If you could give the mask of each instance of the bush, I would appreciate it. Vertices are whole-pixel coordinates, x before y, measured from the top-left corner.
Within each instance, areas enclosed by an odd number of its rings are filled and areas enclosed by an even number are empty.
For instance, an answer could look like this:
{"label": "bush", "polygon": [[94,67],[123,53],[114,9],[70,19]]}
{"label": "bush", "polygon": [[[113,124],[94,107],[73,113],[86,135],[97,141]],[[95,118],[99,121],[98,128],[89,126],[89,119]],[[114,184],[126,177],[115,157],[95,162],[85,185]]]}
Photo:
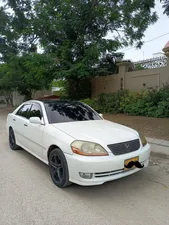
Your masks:
{"label": "bush", "polygon": [[104,93],[100,95],[99,95],[97,99],[89,99],[81,100],[84,102],[89,105],[97,111],[101,113],[110,113],[114,114],[119,113],[125,113],[129,115],[143,116],[154,117],[160,118],[169,117],[169,85],[167,85],[160,89],[161,90],[153,89],[145,90],[139,93],[131,92],[124,90],[117,91],[116,93]]}
{"label": "bush", "polygon": [[145,99],[145,94],[144,92],[140,93],[138,93],[132,92],[134,93],[130,93],[126,96],[125,96],[121,99],[120,106],[122,112],[125,113],[129,114],[130,115],[144,115],[145,111],[145,104],[144,97]]}
{"label": "bush", "polygon": [[100,108],[97,100],[98,99],[91,99],[87,98],[89,99],[84,99],[80,101],[88,105],[93,108],[93,109],[99,113],[101,113],[102,109],[101,111],[101,106]]}
{"label": "bush", "polygon": [[159,90],[155,89],[151,89],[147,91],[144,91],[140,93],[129,93],[129,95],[124,97],[121,102],[120,104],[121,108],[121,111],[130,115],[136,115],[154,117],[169,117],[169,85],[165,86]]}
{"label": "bush", "polygon": [[128,91],[126,90],[120,90],[115,93],[107,93],[109,94],[104,93],[100,95],[99,95],[97,100],[98,104],[100,107],[102,112],[105,113],[114,113],[112,114],[122,113],[121,109],[120,104],[121,101],[124,96],[128,95]]}

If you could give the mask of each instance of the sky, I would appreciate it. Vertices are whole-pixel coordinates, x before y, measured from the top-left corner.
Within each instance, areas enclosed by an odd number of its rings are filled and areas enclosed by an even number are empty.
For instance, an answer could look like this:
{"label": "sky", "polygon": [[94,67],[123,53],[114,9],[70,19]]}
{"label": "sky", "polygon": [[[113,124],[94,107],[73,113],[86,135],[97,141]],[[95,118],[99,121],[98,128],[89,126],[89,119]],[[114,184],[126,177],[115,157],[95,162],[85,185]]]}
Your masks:
{"label": "sky", "polygon": [[155,53],[162,52],[162,50],[168,41],[169,41],[169,17],[163,14],[164,9],[162,7],[162,3],[161,5],[160,0],[156,0],[156,7],[155,9],[157,13],[159,18],[157,22],[154,24],[149,26],[146,32],[145,33],[145,39],[144,37],[143,41],[149,41],[155,38],[163,35],[167,33],[168,33],[168,34],[164,36],[150,42],[144,44],[141,49],[137,50],[133,47],[128,47],[124,49],[120,49],[119,51],[125,53],[124,58],[125,59],[129,59],[133,61],[145,60],[146,59],[153,58],[153,54]]}
{"label": "sky", "polygon": [[[153,58],[153,54],[156,53],[162,52],[162,50],[167,42],[169,41],[169,17],[163,14],[164,9],[162,7],[162,3],[161,5],[160,0],[156,0],[156,5],[155,10],[157,13],[159,18],[157,22],[154,24],[149,26],[145,33],[145,38],[142,40],[145,42],[150,41],[150,42],[144,44],[141,49],[135,49],[134,46],[131,46],[124,49],[121,49],[117,52],[125,52],[124,59],[128,60],[127,59],[134,61],[145,60],[151,58]],[[3,5],[2,0],[0,0],[0,6]],[[106,37],[111,38],[111,34]],[[155,39],[157,40],[149,41],[153,39]],[[163,35],[163,37],[158,37],[161,36]],[[168,34],[166,35],[163,34]]]}

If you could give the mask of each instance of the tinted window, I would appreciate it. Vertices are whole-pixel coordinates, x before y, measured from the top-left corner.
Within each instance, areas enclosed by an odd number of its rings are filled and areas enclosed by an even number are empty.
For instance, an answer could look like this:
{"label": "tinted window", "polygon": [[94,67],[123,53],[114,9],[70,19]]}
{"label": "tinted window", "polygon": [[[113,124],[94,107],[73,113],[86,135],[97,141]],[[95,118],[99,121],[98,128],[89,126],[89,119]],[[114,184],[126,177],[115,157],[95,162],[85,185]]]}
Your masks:
{"label": "tinted window", "polygon": [[41,120],[42,116],[41,109],[39,105],[35,104],[33,104],[29,113],[29,118],[32,117],[39,117]]}
{"label": "tinted window", "polygon": [[28,113],[31,107],[31,105],[30,104],[26,104],[24,105],[17,111],[16,115],[18,115],[23,117],[28,118]]}
{"label": "tinted window", "polygon": [[63,102],[60,101],[56,102],[46,102],[45,104],[46,112],[48,117],[49,123],[56,123],[69,122],[76,121],[95,120],[101,120],[100,116],[94,111],[87,106],[79,102]]}

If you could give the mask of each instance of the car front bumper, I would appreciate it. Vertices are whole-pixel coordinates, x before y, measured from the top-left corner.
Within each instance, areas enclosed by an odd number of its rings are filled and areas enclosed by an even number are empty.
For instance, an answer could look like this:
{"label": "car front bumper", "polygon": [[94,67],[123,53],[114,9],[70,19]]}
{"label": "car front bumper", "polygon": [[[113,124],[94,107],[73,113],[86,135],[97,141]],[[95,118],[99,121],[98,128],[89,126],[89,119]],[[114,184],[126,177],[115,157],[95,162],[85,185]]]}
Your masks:
{"label": "car front bumper", "polygon": [[[145,166],[143,167],[147,167],[149,163],[150,149],[150,145],[148,144],[145,146],[137,151],[122,155],[116,156],[115,157],[112,153],[107,156],[100,156],[96,157],[90,156],[83,156],[75,154],[71,155],[65,154],[66,159],[67,161],[69,172],[69,180],[74,183],[85,186],[95,185],[99,185],[109,181],[115,180],[132,174],[137,172],[141,170],[142,169],[135,168],[125,171],[124,168],[124,160],[139,156],[139,162]],[[82,178],[79,173],[84,173],[92,173],[92,178],[90,179]]]}

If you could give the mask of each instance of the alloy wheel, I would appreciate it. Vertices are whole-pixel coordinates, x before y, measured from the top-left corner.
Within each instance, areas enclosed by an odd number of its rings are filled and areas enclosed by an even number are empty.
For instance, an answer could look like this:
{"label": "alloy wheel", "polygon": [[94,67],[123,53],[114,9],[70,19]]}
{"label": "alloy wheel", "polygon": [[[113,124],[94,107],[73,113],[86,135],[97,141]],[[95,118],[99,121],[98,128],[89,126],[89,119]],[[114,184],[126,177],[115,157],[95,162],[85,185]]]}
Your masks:
{"label": "alloy wheel", "polygon": [[57,154],[54,154],[51,158],[49,163],[51,168],[51,173],[52,177],[57,183],[62,181],[63,180],[64,168],[62,162],[60,158]]}

